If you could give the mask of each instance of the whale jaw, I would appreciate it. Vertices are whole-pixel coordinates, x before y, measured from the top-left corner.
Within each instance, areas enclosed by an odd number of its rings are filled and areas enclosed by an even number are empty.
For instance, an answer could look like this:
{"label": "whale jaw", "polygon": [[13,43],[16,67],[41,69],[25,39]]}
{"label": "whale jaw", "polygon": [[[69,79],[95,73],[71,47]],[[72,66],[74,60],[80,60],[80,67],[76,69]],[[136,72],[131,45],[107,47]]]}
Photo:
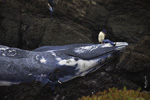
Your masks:
{"label": "whale jaw", "polygon": [[[100,48],[99,49],[99,52],[101,48],[101,50],[105,50],[109,52],[107,52],[101,51],[105,53],[103,54],[99,54],[101,55],[93,57],[90,59],[84,59],[85,57],[84,58],[78,58],[78,60],[73,60],[73,58],[70,59],[66,59],[64,60],[63,65],[64,66],[68,66],[68,68],[71,67],[76,67],[74,71],[74,74],[65,75],[60,77],[60,79],[63,83],[64,82],[68,81],[77,77],[81,77],[93,72],[94,72],[104,65],[105,64],[107,63],[116,57],[117,57],[118,54],[123,50],[124,50],[125,47],[128,46],[128,43],[124,42],[116,42],[116,46],[112,46],[112,45],[108,43],[102,44],[97,44],[98,47],[96,48]],[[88,51],[88,53],[92,52],[91,54],[95,55],[92,53],[94,53],[88,45],[88,48],[90,48],[90,50],[88,50],[87,51],[87,46],[83,46],[82,49],[82,54],[87,55],[84,53]],[[66,63],[65,65],[65,60],[67,63],[67,60],[69,61],[70,60],[70,64]],[[78,50],[80,49],[76,48],[74,49],[80,51]],[[79,53],[81,54],[81,52],[78,53],[77,51],[78,54],[79,56],[80,57]],[[110,49],[111,50],[106,50],[106,49]],[[98,53],[97,51],[94,52]],[[84,49],[85,51],[85,52],[83,51]],[[81,49],[79,50],[81,51]],[[90,57],[89,55],[88,57]]]}

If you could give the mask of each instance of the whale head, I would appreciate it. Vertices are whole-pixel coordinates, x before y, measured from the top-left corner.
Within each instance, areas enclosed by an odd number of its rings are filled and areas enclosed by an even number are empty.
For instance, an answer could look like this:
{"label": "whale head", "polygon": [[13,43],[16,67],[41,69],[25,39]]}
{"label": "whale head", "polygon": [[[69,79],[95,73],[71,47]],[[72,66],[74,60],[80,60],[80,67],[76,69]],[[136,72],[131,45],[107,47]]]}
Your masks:
{"label": "whale head", "polygon": [[73,48],[69,49],[64,52],[62,52],[66,54],[62,56],[64,57],[58,56],[60,57],[57,64],[59,66],[60,72],[56,74],[59,74],[58,80],[62,81],[60,82],[65,82],[77,77],[85,76],[87,74],[91,73],[95,71],[114,58],[121,52],[123,51],[126,46],[128,46],[128,43],[124,42],[116,42],[116,46],[112,46],[112,45],[108,43],[102,44],[89,44],[80,46],[80,45]]}

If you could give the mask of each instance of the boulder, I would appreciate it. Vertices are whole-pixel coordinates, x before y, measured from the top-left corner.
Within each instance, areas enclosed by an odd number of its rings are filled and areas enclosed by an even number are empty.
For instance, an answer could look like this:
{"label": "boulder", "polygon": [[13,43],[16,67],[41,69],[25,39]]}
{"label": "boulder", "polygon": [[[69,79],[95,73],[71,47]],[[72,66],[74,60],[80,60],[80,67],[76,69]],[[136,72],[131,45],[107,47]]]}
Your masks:
{"label": "boulder", "polygon": [[[24,1],[15,0],[15,1],[8,2],[6,1],[0,2],[1,12],[2,12],[0,16],[1,17],[0,24],[0,31],[2,35],[0,37],[0,41],[2,45],[4,45],[22,48],[23,49],[27,49],[31,50],[44,45],[63,45],[67,44],[84,43],[92,43],[91,36],[92,32],[88,29],[65,18],[64,19],[60,19],[56,17],[52,18],[49,15],[50,12],[48,10],[47,3],[44,1]],[[47,13],[47,15],[44,14]]]}
{"label": "boulder", "polygon": [[126,49],[120,57],[116,67],[115,66],[115,71],[120,73],[129,80],[131,80],[131,81],[136,83],[142,87],[143,88],[147,90],[149,90],[150,88],[150,82],[149,84],[150,78],[150,67],[149,69],[150,65],[150,36],[146,36],[142,38],[141,39],[137,44],[131,45],[128,47]]}
{"label": "boulder", "polygon": [[[55,8],[52,20],[50,17],[50,13],[47,4],[47,0],[37,0],[39,1],[31,0],[19,0],[7,1],[2,0],[4,1],[0,1],[0,30],[1,34],[0,39],[1,44],[9,46],[18,47],[24,49],[33,49],[38,47],[42,45],[62,45],[76,43],[98,43],[97,38],[99,31],[104,28],[108,31],[107,38],[113,41],[125,41],[129,43],[134,43],[138,41],[141,37],[145,35],[149,35],[150,31],[148,27],[150,24],[149,20],[150,14],[148,2],[147,0],[142,1],[138,0],[128,0],[125,2],[118,0],[70,0],[72,1],[64,0],[56,0]],[[73,39],[71,38],[73,34]]]}

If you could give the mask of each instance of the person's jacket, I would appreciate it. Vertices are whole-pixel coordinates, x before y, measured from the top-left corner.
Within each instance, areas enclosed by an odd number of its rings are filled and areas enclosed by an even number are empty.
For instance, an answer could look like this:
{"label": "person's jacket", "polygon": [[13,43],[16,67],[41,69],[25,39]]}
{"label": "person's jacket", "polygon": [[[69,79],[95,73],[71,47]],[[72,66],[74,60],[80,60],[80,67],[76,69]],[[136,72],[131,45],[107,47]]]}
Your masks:
{"label": "person's jacket", "polygon": [[101,31],[98,35],[98,41],[102,43],[102,42],[105,38],[105,33]]}

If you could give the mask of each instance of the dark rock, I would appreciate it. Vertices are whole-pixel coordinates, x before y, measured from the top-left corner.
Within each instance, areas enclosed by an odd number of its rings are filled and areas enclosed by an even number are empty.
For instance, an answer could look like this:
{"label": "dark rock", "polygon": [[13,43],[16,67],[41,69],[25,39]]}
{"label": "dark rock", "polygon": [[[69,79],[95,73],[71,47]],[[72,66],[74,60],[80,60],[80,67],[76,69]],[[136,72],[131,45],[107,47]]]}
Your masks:
{"label": "dark rock", "polygon": [[[150,78],[150,67],[149,69],[150,65],[150,36],[146,36],[142,38],[137,44],[129,46],[123,53],[120,57],[120,59],[115,69],[116,72],[119,72],[125,75],[123,76],[130,80],[138,84],[142,87],[148,90],[150,90],[150,82],[149,84]],[[147,83],[144,82],[148,81],[147,82]]]}
{"label": "dark rock", "polygon": [[[0,43],[5,45],[17,47],[19,43],[19,38],[18,34],[20,27],[20,19],[21,21],[19,11],[15,10],[16,9],[12,6],[8,7],[9,5],[10,4],[5,4],[4,2],[4,4],[0,2],[0,18],[1,16],[0,23]],[[13,8],[15,9],[12,9]]]}
{"label": "dark rock", "polygon": [[130,46],[126,48],[126,49],[121,56],[117,66],[116,69],[122,70],[130,72],[130,71],[133,72],[137,72],[150,71],[149,69],[150,63],[150,44],[149,46],[150,42],[150,36],[146,36],[142,38],[141,39],[137,44],[133,45]]}
{"label": "dark rock", "polygon": [[[119,0],[104,1],[102,0],[75,0],[71,1],[65,0],[58,0],[58,1],[55,7],[54,14],[52,19],[50,19],[50,13],[47,4],[46,0],[41,0],[37,1],[33,0],[22,0],[4,1],[4,0],[0,2],[0,30],[1,34],[0,39],[1,44],[9,46],[12,46],[27,49],[33,49],[38,47],[42,45],[62,45],[74,43],[98,43],[97,38],[98,32],[105,27],[108,31],[107,37],[114,41],[125,41],[131,43],[138,41],[143,35],[150,35],[149,24],[150,26],[150,21],[149,19],[150,15],[149,6],[147,0],[142,1],[138,0],[127,0],[126,2],[122,2]],[[73,34],[73,39],[71,38]]]}
{"label": "dark rock", "polygon": [[128,0],[125,2],[118,0],[91,0],[75,0],[66,2],[67,0],[66,1],[64,0],[63,1],[59,0],[58,4],[59,5],[55,8],[66,16],[69,16],[76,22],[93,31],[92,36],[93,34],[93,41],[97,42],[97,35],[101,29],[106,28],[110,34],[108,34],[108,38],[112,39],[114,41],[124,41],[124,40],[131,43],[138,41],[143,35],[150,35],[150,31],[148,27],[149,27],[150,23],[149,16],[150,18],[149,8],[148,4],[149,4],[147,0],[142,1],[138,0]]}
{"label": "dark rock", "polygon": [[[37,1],[19,1],[15,0],[17,1],[6,2],[8,1],[2,2],[0,3],[1,13],[0,27],[0,31],[2,35],[0,37],[0,41],[2,45],[12,46],[21,48],[26,49],[34,49],[40,46],[45,45],[60,45],[78,43],[92,43],[91,38],[91,34],[92,32],[88,29],[87,29],[82,26],[71,21],[67,19],[60,19],[55,17],[50,19],[49,12],[47,7],[47,3],[43,1],[35,2]],[[44,13],[48,13],[45,16]]]}

